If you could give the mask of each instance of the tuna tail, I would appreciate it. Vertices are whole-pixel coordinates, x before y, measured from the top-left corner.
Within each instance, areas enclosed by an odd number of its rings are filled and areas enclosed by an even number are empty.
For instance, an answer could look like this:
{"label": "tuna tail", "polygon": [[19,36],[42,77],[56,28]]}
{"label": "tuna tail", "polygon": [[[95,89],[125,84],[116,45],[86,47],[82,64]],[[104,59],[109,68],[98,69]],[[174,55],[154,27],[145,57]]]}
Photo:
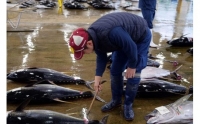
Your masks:
{"label": "tuna tail", "polygon": [[[107,103],[107,102],[98,96],[94,94],[92,95],[95,96],[96,99],[102,102]],[[99,83],[102,84],[106,82],[106,80],[104,80]]]}
{"label": "tuna tail", "polygon": [[7,73],[7,77],[9,74],[11,73]]}
{"label": "tuna tail", "polygon": [[[94,83],[94,81],[88,82],[89,81],[85,82],[86,87],[94,91],[94,90],[91,86],[92,83]],[[102,84],[106,82],[106,80],[104,80],[99,83]]]}
{"label": "tuna tail", "polygon": [[95,99],[96,98],[98,100],[102,102],[107,103],[107,102],[98,96],[96,95]]}
{"label": "tuna tail", "polygon": [[85,83],[86,87],[92,90],[94,90],[91,85],[91,84],[95,82],[93,81],[90,82],[86,81]]}
{"label": "tuna tail", "polygon": [[[96,93],[92,93],[91,91],[85,91],[84,90],[83,95],[87,95],[88,97],[93,96],[94,98],[95,94]],[[104,100],[98,96],[97,97],[97,94],[95,98],[99,101],[101,102],[108,103],[104,101],[106,100]]]}
{"label": "tuna tail", "polygon": [[171,105],[174,107],[176,107],[182,103],[188,100],[192,94],[187,94],[189,95],[186,95],[182,97],[176,101]]}
{"label": "tuna tail", "polygon": [[107,124],[108,116],[110,115],[106,115],[101,119],[100,124]]}

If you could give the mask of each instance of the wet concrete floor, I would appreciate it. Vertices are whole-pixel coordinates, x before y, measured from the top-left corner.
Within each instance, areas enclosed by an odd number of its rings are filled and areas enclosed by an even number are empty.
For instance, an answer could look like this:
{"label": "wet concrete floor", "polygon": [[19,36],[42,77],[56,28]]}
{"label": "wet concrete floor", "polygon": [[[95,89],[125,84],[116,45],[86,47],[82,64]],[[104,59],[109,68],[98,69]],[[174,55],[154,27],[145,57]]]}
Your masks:
{"label": "wet concrete floor", "polygon": [[[7,73],[23,68],[30,67],[40,67],[53,69],[71,76],[78,77],[87,81],[91,81],[94,79],[95,71],[95,54],[86,55],[79,61],[75,60],[69,50],[68,40],[72,31],[78,27],[82,27],[87,28],[90,24],[103,15],[114,12],[125,11],[142,16],[141,11],[130,11],[124,10],[120,7],[114,10],[99,10],[91,8],[87,10],[71,10],[63,8],[63,10],[59,9],[58,6],[52,9],[37,9],[36,12],[29,10],[23,13],[18,28],[14,30],[7,22]],[[178,73],[185,79],[180,82],[173,82],[188,87],[193,85],[193,56],[185,51],[191,47],[172,47],[165,42],[175,37],[179,37],[184,34],[188,34],[187,36],[193,37],[193,2],[188,0],[158,0],[156,13],[154,21],[153,37],[156,44],[159,44],[160,48],[150,48],[149,51],[152,55],[169,60],[176,61],[182,66]],[[125,121],[123,117],[121,107],[108,113],[101,113],[100,108],[105,104],[98,101],[95,101],[93,106],[89,115],[89,119],[94,120],[92,119],[98,120],[102,119],[104,115],[109,114],[108,124],[126,124],[130,123],[139,124],[145,124],[144,116],[152,111],[156,107],[170,104],[182,96],[179,95],[173,95],[175,96],[156,98],[136,98],[133,106],[135,113],[135,117],[133,121],[129,122]],[[67,114],[71,114],[73,116],[81,118],[81,110],[84,106],[88,108],[93,98],[89,98],[87,99],[83,99],[71,101],[76,104],[64,103],[35,105],[31,104],[24,109],[44,109],[51,110]],[[98,95],[106,101],[109,102],[111,98],[110,83],[109,71],[107,68],[102,78],[108,81],[103,86],[103,91]],[[172,71],[177,68],[170,63],[159,59],[157,61],[161,63],[160,68],[166,69]],[[22,83],[18,83],[7,80],[7,90],[27,85]],[[80,85],[62,85],[62,86],[83,91],[89,90],[85,87]],[[7,104],[7,110],[14,110],[18,105],[14,104]],[[16,14],[9,12],[8,15],[12,20],[16,18]],[[119,1],[116,0],[115,7],[119,6]],[[138,2],[133,2],[133,5],[137,7]],[[22,32],[26,30],[34,30],[29,32]],[[16,7],[12,9],[22,10]],[[84,5],[90,6],[85,3]]]}

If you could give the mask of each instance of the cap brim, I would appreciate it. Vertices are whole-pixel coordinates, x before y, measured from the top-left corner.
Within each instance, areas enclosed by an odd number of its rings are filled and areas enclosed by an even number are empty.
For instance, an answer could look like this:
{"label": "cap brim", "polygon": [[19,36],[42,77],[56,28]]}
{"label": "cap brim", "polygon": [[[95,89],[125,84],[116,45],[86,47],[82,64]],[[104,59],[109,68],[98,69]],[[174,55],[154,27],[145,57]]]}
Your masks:
{"label": "cap brim", "polygon": [[83,51],[78,51],[80,52],[76,52],[74,53],[74,57],[76,60],[80,60],[83,56]]}

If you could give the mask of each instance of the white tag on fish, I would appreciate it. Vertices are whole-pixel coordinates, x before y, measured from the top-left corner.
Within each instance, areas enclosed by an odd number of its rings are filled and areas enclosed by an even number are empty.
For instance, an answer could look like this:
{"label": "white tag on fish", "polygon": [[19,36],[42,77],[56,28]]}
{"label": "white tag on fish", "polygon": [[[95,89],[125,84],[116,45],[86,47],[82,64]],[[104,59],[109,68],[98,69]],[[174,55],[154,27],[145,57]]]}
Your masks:
{"label": "white tag on fish", "polygon": [[169,109],[168,109],[164,106],[159,107],[155,108],[155,109],[159,111],[161,115],[165,114],[170,112]]}

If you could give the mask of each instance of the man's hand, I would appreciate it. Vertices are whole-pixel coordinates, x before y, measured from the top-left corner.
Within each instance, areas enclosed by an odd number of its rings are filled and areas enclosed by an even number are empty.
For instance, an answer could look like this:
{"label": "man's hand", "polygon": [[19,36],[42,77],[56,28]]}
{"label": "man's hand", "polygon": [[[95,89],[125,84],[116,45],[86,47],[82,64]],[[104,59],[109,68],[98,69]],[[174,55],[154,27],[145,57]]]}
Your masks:
{"label": "man's hand", "polygon": [[125,76],[128,80],[128,78],[133,78],[135,75],[136,69],[128,68],[127,69],[125,75]]}
{"label": "man's hand", "polygon": [[100,82],[95,82],[94,84],[94,88],[95,92],[101,91],[102,90],[102,86],[101,86]]}
{"label": "man's hand", "polygon": [[94,84],[94,88],[95,92],[101,91],[102,89],[102,87],[100,83],[101,79],[101,77],[99,76],[95,76]]}

